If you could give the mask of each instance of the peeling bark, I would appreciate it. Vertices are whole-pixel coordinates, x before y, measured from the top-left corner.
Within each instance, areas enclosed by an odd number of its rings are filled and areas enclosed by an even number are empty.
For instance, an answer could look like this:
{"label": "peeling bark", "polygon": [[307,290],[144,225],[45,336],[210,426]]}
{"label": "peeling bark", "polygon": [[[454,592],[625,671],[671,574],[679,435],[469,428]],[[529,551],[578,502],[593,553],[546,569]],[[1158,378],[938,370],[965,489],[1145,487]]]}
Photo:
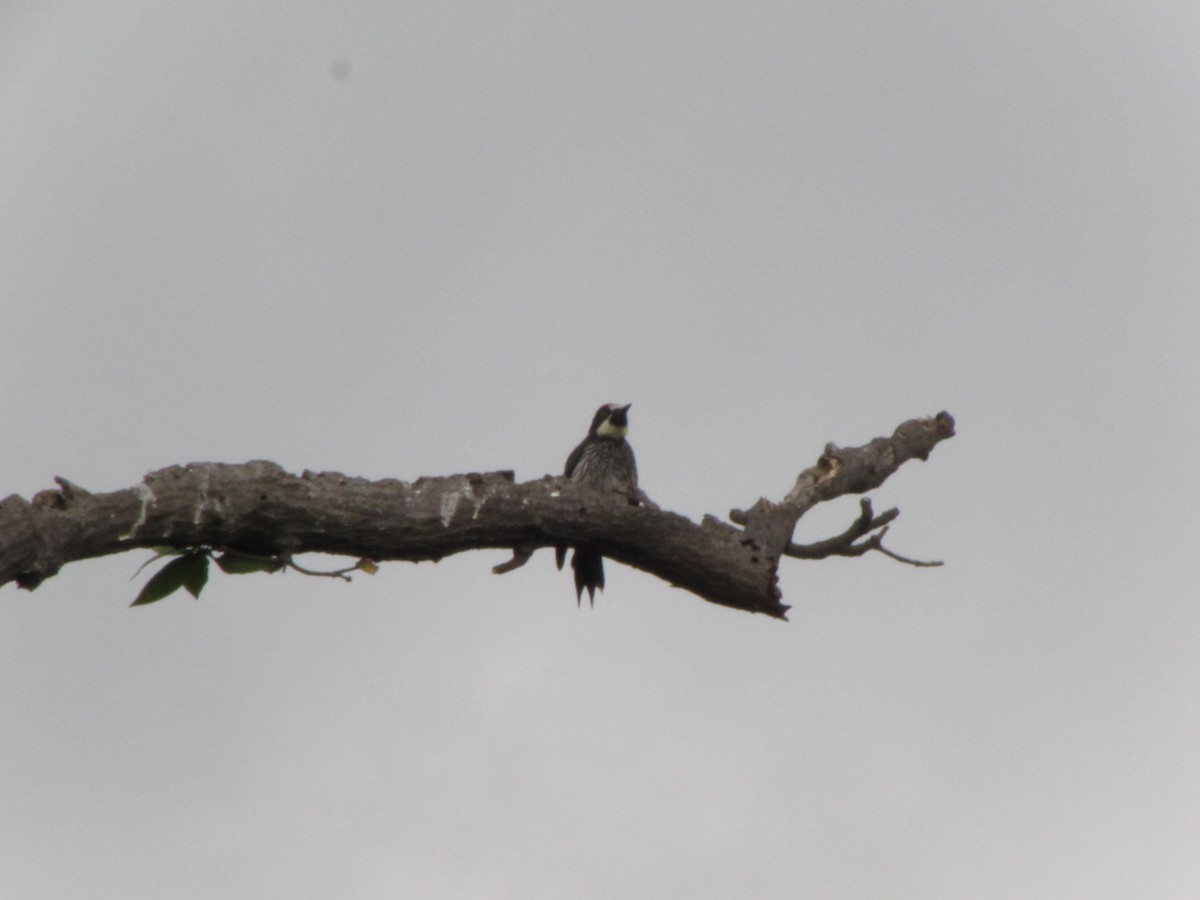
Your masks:
{"label": "peeling bark", "polygon": [[879,547],[853,541],[895,519],[895,510],[874,518],[865,504],[863,517],[843,535],[804,549],[790,542],[797,520],[816,503],[877,487],[909,458],[925,459],[936,444],[954,434],[954,418],[942,412],[937,417],[905,421],[892,435],[849,450],[828,445],[817,463],[799,474],[793,489],[777,504],[762,498],[747,511],[733,510],[729,517],[739,528],[708,515],[700,524],[659,508],[643,496],[643,504],[633,507],[625,496],[596,493],[556,476],[517,484],[507,471],[422,478],[410,483],[389,479],[374,481],[332,473],[290,474],[272,462],[254,461],[242,464],[195,463],[152,471],[136,487],[95,495],[59,477],[59,489],[40,492],[30,502],[14,494],[0,501],[0,583],[33,589],[69,562],[146,547],[213,548],[260,556],[288,558],[297,553],[318,552],[382,560],[435,560],[464,550],[512,548],[513,560],[496,568],[500,573],[520,567],[534,550],[560,543],[590,543],[608,557],[652,574],[720,605],[785,618],[778,582],[778,563],[783,556],[855,555]]}

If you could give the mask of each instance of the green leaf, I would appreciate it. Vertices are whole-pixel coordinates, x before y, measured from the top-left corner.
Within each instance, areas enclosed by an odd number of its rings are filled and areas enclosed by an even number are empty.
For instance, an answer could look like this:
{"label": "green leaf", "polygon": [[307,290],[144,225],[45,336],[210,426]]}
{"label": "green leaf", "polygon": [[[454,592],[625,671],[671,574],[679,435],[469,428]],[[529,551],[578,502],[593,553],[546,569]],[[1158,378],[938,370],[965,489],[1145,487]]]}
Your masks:
{"label": "green leaf", "polygon": [[148,559],[139,566],[130,580],[137,577],[148,565],[166,556],[180,555],[186,552],[185,550],[168,547],[152,547],[148,548],[156,551],[154,556]]}
{"label": "green leaf", "polygon": [[189,555],[177,558],[168,563],[155,573],[145,585],[131,606],[137,606],[149,604],[162,599],[182,587],[189,573],[189,567],[194,566],[193,556]]}
{"label": "green leaf", "polygon": [[209,557],[208,553],[196,553],[184,557],[177,561],[185,565],[181,567],[184,571],[182,585],[197,600],[207,581],[208,577]]}
{"label": "green leaf", "polygon": [[283,563],[277,559],[253,557],[230,552],[226,552],[216,558],[217,564],[224,573],[231,574],[246,574],[258,572],[274,572],[283,568]]}

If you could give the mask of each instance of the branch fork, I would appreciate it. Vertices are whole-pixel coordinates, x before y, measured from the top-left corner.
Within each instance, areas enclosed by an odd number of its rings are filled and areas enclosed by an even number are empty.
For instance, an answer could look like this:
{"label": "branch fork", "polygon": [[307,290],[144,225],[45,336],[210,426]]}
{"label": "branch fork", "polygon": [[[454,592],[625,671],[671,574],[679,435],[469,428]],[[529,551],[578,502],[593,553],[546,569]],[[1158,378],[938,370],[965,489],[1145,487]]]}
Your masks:
{"label": "branch fork", "polygon": [[[882,541],[898,510],[875,515],[864,497],[860,515],[843,534],[813,544],[799,545],[791,539],[798,520],[814,505],[841,495],[872,491],[909,459],[926,459],[935,445],[954,435],[954,419],[944,412],[934,417],[904,421],[893,434],[850,449],[828,444],[816,464],[800,473],[788,494],[778,503],[761,498],[747,510],[731,510],[728,523],[707,515],[699,524],[658,507],[643,492],[636,498],[598,494],[557,476],[517,484],[511,471],[461,474],[406,482],[390,479],[371,481],[335,473],[290,474],[268,460],[241,464],[195,463],[153,471],[134,487],[110,493],[91,493],[59,477],[57,489],[39,493],[30,502],[14,494],[0,500],[0,583],[33,589],[69,562],[139,548],[208,549],[289,562],[298,553],[319,552],[371,560],[434,560],[466,550],[501,548],[511,550],[513,558],[492,568],[499,575],[524,566],[537,549],[563,543],[588,543],[610,558],[655,575],[710,602],[785,619],[777,570],[782,557],[813,559],[878,552],[911,565],[938,565],[907,559],[884,548]],[[323,574],[345,577],[352,569]]]}

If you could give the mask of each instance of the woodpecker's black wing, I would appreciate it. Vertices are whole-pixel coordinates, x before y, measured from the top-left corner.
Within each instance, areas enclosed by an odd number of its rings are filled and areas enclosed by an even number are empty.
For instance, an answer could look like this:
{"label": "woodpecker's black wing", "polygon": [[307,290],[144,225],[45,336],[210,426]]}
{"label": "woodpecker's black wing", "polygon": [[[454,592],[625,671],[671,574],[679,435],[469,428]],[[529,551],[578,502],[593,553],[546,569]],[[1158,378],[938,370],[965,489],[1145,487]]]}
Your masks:
{"label": "woodpecker's black wing", "polygon": [[584,453],[586,445],[588,444],[588,439],[586,439],[576,446],[568,457],[564,469],[564,474],[567,478],[572,477]]}
{"label": "woodpecker's black wing", "polygon": [[[585,446],[588,442],[587,437],[585,440],[575,447],[568,457],[564,469],[564,475],[569,478],[572,477],[584,452]],[[562,569],[565,562],[566,553],[568,548],[567,545],[556,545],[555,551],[556,555],[556,563],[558,570]]]}

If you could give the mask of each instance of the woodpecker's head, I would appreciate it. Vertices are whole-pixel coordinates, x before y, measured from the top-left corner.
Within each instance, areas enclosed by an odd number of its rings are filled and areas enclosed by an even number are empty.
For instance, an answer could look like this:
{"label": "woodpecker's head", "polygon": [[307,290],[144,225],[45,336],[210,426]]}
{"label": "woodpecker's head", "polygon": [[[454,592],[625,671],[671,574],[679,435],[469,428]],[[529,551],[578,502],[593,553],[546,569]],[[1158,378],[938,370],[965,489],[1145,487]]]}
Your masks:
{"label": "woodpecker's head", "polygon": [[616,404],[606,404],[597,411],[593,419],[589,434],[596,436],[619,439],[624,438],[628,430],[627,414],[631,404],[623,406]]}

